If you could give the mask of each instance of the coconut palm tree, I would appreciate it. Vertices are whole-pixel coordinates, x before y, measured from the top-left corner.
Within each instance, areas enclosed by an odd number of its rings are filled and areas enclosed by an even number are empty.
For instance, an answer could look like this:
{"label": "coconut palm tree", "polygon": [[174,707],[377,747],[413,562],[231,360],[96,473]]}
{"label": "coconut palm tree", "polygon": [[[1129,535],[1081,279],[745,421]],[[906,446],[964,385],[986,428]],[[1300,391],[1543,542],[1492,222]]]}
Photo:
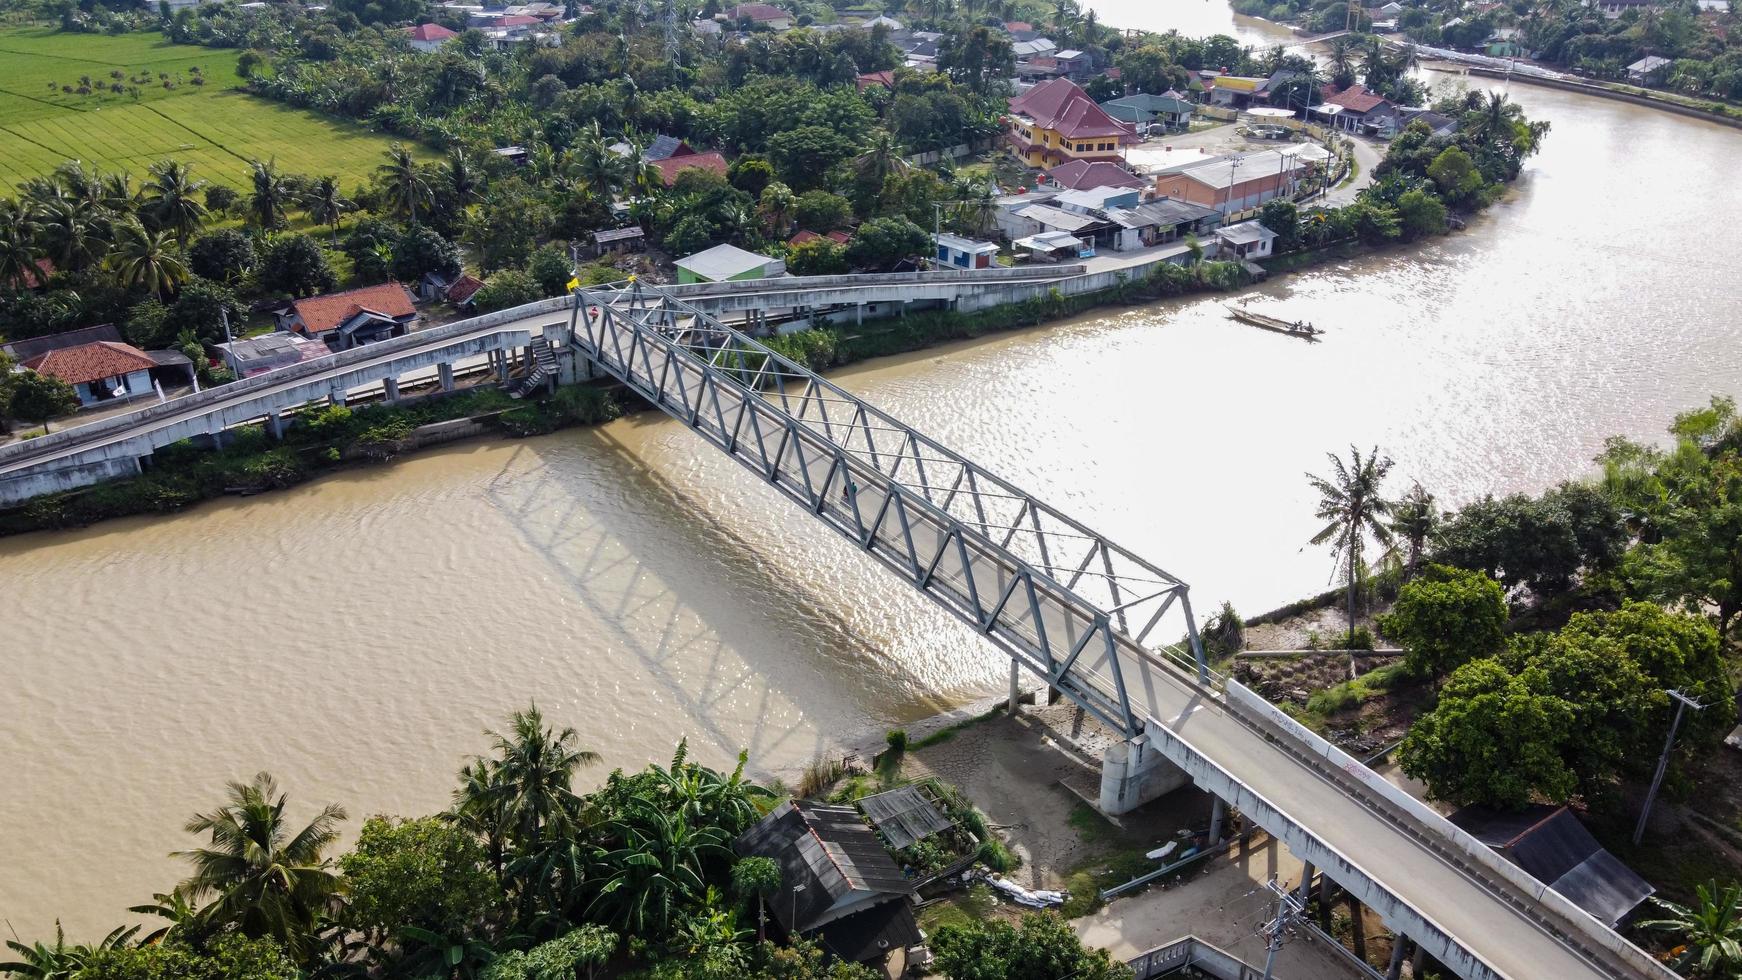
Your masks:
{"label": "coconut palm tree", "polygon": [[85,199],[63,198],[43,206],[38,211],[38,239],[47,255],[62,270],[79,271],[99,261],[109,248],[106,226],[100,219],[99,209]]}
{"label": "coconut palm tree", "polygon": [[793,222],[793,213],[796,203],[796,197],[787,185],[778,181],[773,181],[764,188],[757,205],[758,216],[769,234],[778,238],[785,238]]}
{"label": "coconut palm tree", "polygon": [[429,204],[432,198],[431,189],[425,172],[408,147],[395,141],[386,153],[387,161],[376,168],[377,175],[387,192],[396,213],[407,215],[412,224],[417,224],[419,207]]}
{"label": "coconut palm tree", "polygon": [[1411,490],[1394,504],[1389,527],[1398,545],[1402,550],[1401,559],[1404,580],[1412,579],[1419,572],[1428,542],[1440,525],[1440,512],[1435,497],[1417,482],[1413,484]]}
{"label": "coconut palm tree", "polygon": [[574,747],[579,738],[573,728],[548,728],[537,706],[513,714],[509,734],[485,732],[493,741],[497,758],[486,761],[493,771],[492,791],[501,798],[512,841],[526,850],[535,850],[546,829],[567,826],[578,813],[580,802],[572,788],[572,777],[577,768],[598,763],[599,754]]}
{"label": "coconut palm tree", "polygon": [[185,248],[188,238],[201,226],[207,210],[197,196],[208,186],[206,181],[193,179],[190,165],[172,159],[155,163],[149,168],[150,178],[143,189],[144,206],[139,210],[155,229],[169,229],[175,233],[177,244]]}
{"label": "coconut palm tree", "polygon": [[174,292],[187,280],[189,273],[185,261],[171,239],[169,231],[150,231],[135,219],[117,226],[116,243],[105,259],[105,265],[116,274],[118,281],[125,286],[142,286],[160,299]]}
{"label": "coconut palm tree", "polygon": [[1382,483],[1393,463],[1389,458],[1380,456],[1376,447],[1364,458],[1356,447],[1352,446],[1348,464],[1333,454],[1326,454],[1334,471],[1329,479],[1307,474],[1308,482],[1321,495],[1315,516],[1329,523],[1309,541],[1314,545],[1330,544],[1337,567],[1346,570],[1348,626],[1348,639],[1352,648],[1356,620],[1355,607],[1357,579],[1363,566],[1361,555],[1368,535],[1382,546],[1389,546],[1394,538],[1385,518],[1392,512],[1392,504],[1381,496]]}
{"label": "coconut palm tree", "polygon": [[609,202],[625,184],[625,158],[611,149],[596,121],[577,136],[571,167],[575,176],[581,180],[598,199]]}
{"label": "coconut palm tree", "polygon": [[441,177],[453,205],[462,209],[477,201],[481,197],[482,187],[481,176],[462,148],[457,147],[451,150],[441,170]]}
{"label": "coconut palm tree", "polygon": [[284,176],[276,169],[275,160],[264,162],[255,160],[250,163],[251,191],[249,203],[250,219],[264,230],[273,230],[284,226],[286,208],[293,196],[291,188]]}
{"label": "coconut palm tree", "polygon": [[891,174],[904,174],[909,168],[907,161],[903,158],[899,141],[886,129],[879,128],[873,132],[865,150],[854,159],[853,164],[856,172],[871,186],[880,190]]}
{"label": "coconut palm tree", "polygon": [[443,818],[467,829],[484,841],[487,855],[499,881],[503,880],[506,863],[506,851],[510,825],[505,799],[506,794],[500,787],[500,776],[490,761],[480,758],[462,765],[458,773],[459,783],[453,794],[453,807]]}
{"label": "coconut palm tree", "polygon": [[328,901],[341,890],[343,882],[323,853],[338,837],[336,825],[347,816],[340,806],[328,805],[304,828],[294,832],[284,819],[286,799],[270,775],[262,771],[249,783],[231,782],[227,803],[208,814],[198,814],[185,826],[189,833],[210,835],[208,846],[172,855],[188,859],[195,870],[177,889],[194,902],[211,895],[212,901],[198,913],[203,926],[233,925],[250,938],[271,937],[300,959],[309,952],[317,924]]}
{"label": "coconut palm tree", "polygon": [[15,294],[37,278],[39,271],[36,264],[43,256],[35,240],[38,230],[34,211],[9,200],[0,200],[0,295]]}
{"label": "coconut palm tree", "polygon": [[301,201],[310,220],[329,227],[333,244],[337,246],[337,228],[343,214],[355,208],[355,203],[342,195],[336,176],[328,175],[318,179]]}
{"label": "coconut palm tree", "polygon": [[1731,885],[1721,888],[1714,882],[1696,887],[1697,907],[1691,908],[1657,898],[1650,900],[1668,915],[1664,918],[1639,922],[1643,928],[1670,933],[1686,945],[1675,961],[1677,967],[1699,977],[1726,978],[1742,975],[1742,885]]}

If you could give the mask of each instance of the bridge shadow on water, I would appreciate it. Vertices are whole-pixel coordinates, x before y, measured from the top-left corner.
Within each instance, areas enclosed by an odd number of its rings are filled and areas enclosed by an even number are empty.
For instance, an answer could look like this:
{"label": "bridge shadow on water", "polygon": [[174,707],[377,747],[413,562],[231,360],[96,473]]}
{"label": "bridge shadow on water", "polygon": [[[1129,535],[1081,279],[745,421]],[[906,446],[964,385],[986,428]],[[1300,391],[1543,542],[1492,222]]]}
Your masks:
{"label": "bridge shadow on water", "polygon": [[[725,754],[748,748],[754,763],[766,771],[778,760],[800,763],[841,743],[874,737],[888,720],[947,709],[953,702],[864,638],[862,631],[825,603],[816,583],[785,576],[750,542],[715,516],[695,488],[680,486],[615,436],[614,427],[664,424],[662,415],[522,442],[486,486],[484,497],[553,572],[614,645],[630,653],[680,713],[675,726],[702,734]],[[772,492],[745,496],[750,505],[784,508],[796,533],[836,539],[795,505]],[[610,490],[611,503],[591,507],[572,476],[590,469],[597,484]],[[788,704],[815,727],[776,721]],[[746,737],[730,719],[745,717],[748,703],[755,713]],[[696,453],[715,453],[712,447],[696,441]],[[844,718],[856,718],[858,731],[843,727]],[[690,581],[698,587],[678,593]]]}

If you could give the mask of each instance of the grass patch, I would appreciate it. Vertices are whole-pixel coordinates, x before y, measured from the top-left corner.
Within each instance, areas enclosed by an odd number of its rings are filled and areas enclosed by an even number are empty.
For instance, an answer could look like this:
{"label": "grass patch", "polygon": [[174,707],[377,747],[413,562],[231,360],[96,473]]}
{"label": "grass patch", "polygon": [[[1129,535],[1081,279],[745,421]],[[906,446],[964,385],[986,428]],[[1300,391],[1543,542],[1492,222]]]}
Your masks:
{"label": "grass patch", "polygon": [[933,935],[943,926],[970,927],[984,921],[992,915],[999,901],[989,887],[982,883],[976,883],[966,892],[925,906],[918,911],[918,922],[928,935]]}
{"label": "grass patch", "polygon": [[1381,694],[1386,693],[1413,680],[1413,676],[1409,671],[1404,661],[1400,660],[1375,669],[1354,679],[1315,693],[1310,697],[1306,706],[1307,714],[1324,718],[1359,708],[1362,703]]}
{"label": "grass patch", "polygon": [[[337,176],[348,186],[370,180],[391,140],[362,126],[257,98],[241,91],[234,66],[239,52],[173,44],[155,32],[118,35],[72,34],[33,28],[0,31],[0,180],[10,185],[48,172],[69,159],[143,179],[150,164],[169,157],[191,163],[198,178],[246,188],[249,160],[275,160],[282,171]],[[84,78],[90,79],[89,94],[78,94]]]}
{"label": "grass patch", "polygon": [[941,744],[948,741],[960,732],[995,717],[1005,708],[1000,704],[981,714],[944,728],[910,744],[912,749],[922,749]]}

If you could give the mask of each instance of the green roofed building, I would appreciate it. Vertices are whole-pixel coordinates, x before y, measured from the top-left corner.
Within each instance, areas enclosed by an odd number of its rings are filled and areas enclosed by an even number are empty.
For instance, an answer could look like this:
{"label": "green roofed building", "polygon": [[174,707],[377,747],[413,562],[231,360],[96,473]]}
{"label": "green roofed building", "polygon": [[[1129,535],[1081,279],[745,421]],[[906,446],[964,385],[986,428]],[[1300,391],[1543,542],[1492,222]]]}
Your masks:
{"label": "green roofed building", "polygon": [[1194,108],[1194,103],[1172,96],[1139,93],[1101,103],[1101,108],[1117,120],[1147,125],[1162,124],[1170,128],[1183,128],[1189,124]]}
{"label": "green roofed building", "polygon": [[777,261],[773,258],[748,251],[729,244],[722,244],[695,254],[675,260],[680,284],[760,279],[768,276],[772,272],[778,275],[782,270],[772,268]]}

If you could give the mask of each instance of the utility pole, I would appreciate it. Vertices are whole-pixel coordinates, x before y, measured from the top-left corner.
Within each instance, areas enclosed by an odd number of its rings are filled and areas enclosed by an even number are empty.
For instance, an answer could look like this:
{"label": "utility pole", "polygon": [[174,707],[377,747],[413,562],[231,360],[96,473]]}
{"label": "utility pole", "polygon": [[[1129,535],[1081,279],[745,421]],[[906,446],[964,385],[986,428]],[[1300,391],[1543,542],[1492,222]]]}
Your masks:
{"label": "utility pole", "polygon": [[1689,698],[1677,690],[1669,689],[1664,692],[1677,701],[1677,709],[1669,731],[1668,737],[1642,808],[1641,813],[1632,838],[1632,843],[1637,846],[1641,841],[1646,828],[1650,811],[1663,779],[1681,722],[1686,709],[1690,707],[1696,710],[1702,710],[1706,705]]}
{"label": "utility pole", "polygon": [[1260,929],[1267,941],[1267,956],[1262,980],[1272,980],[1276,956],[1282,947],[1285,935],[1304,911],[1304,905],[1292,890],[1283,887],[1272,877],[1265,885],[1277,897],[1278,901],[1276,916]]}

